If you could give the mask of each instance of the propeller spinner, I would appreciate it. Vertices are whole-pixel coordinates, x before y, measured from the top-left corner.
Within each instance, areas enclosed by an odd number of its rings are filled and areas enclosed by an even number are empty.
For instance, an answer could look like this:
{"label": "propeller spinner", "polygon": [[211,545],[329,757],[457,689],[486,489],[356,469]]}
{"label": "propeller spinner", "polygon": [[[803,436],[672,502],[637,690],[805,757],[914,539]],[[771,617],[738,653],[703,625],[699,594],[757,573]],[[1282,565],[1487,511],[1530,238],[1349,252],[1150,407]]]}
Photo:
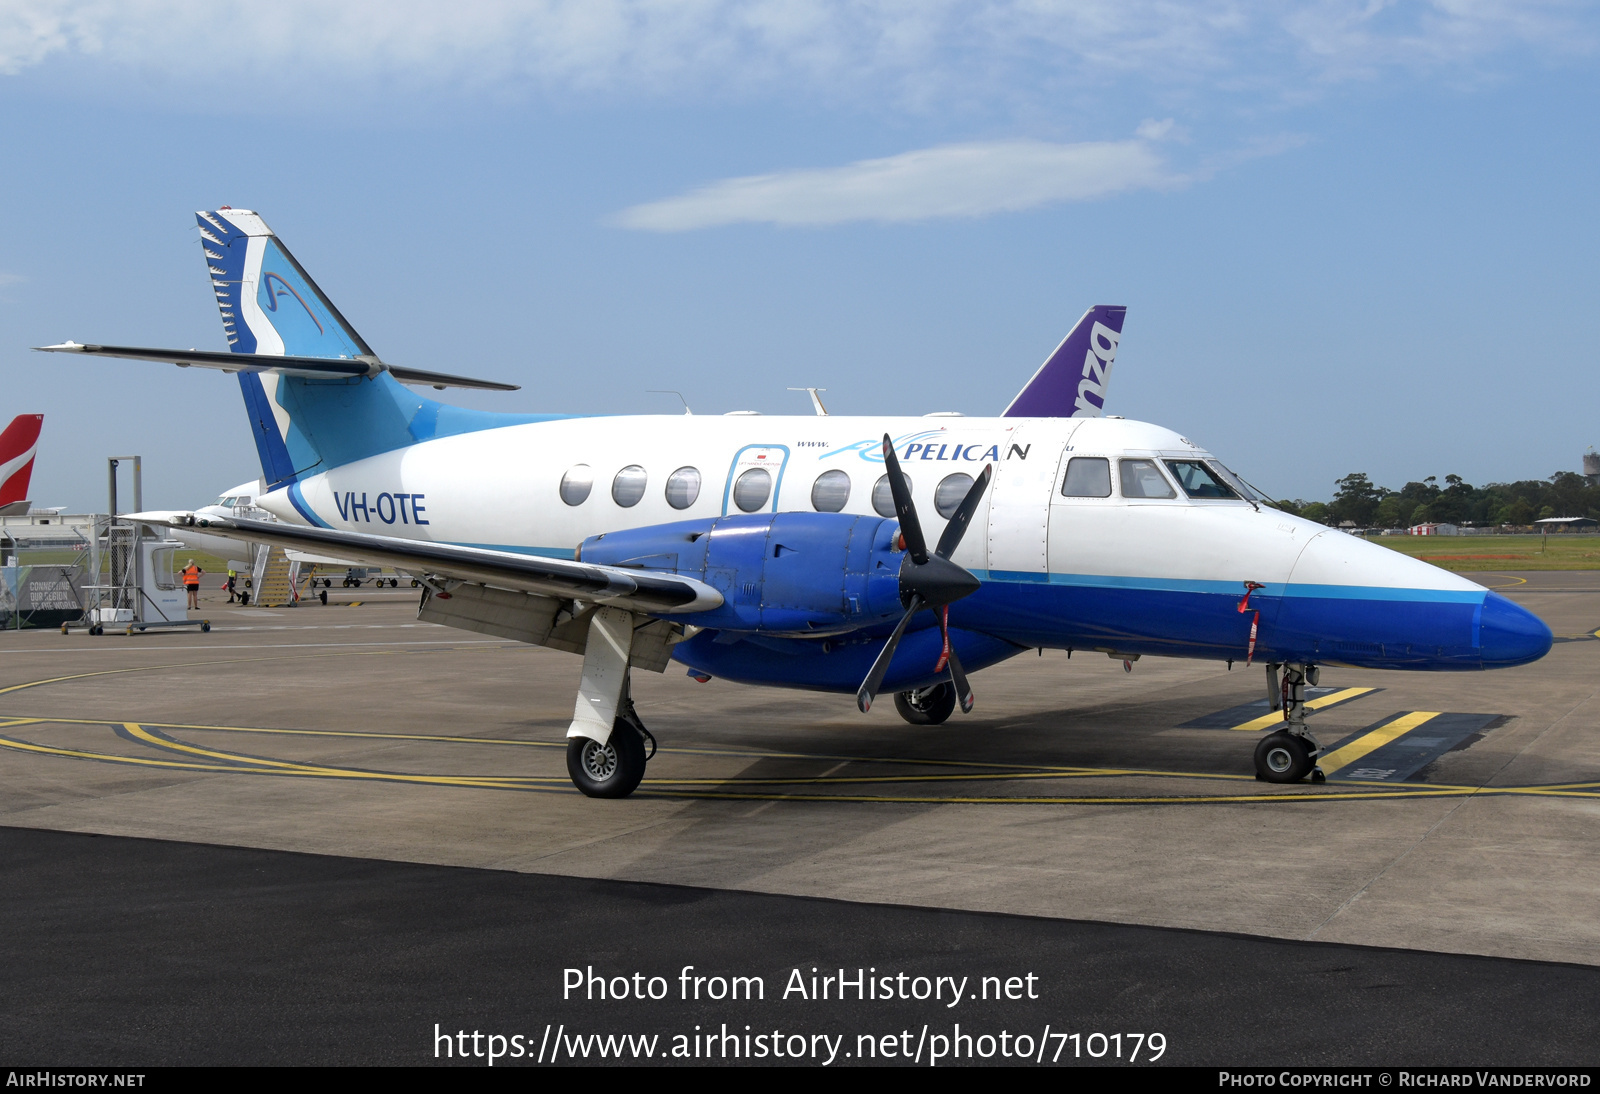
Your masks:
{"label": "propeller spinner", "polygon": [[864,713],[868,711],[886,674],[898,644],[913,614],[925,608],[936,611],[944,644],[934,672],[948,671],[964,714],[973,708],[973,694],[949,638],[948,605],[978,590],[980,582],[973,574],[949,560],[965,533],[991,478],[992,467],[986,466],[951,517],[933,554],[929,554],[908,486],[903,475],[889,434],[884,435],[883,446],[887,475],[901,529],[900,538],[906,552],[899,575],[901,603],[907,608],[857,693],[858,707]]}

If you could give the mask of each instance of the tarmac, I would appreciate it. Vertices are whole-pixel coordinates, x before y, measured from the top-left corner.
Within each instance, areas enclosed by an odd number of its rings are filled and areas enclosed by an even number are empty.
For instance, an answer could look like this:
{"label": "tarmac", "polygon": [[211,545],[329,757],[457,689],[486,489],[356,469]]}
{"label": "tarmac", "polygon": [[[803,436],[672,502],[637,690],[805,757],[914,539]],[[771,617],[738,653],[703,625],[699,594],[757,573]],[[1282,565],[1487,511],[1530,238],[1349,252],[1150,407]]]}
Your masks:
{"label": "tarmac", "polygon": [[[498,984],[519,967],[669,964],[700,948],[700,966],[748,967],[757,954],[775,970],[933,954],[980,977],[985,960],[1038,965],[1084,1014],[1149,1027],[1164,1007],[1177,1062],[1301,1059],[1352,1062],[1398,1051],[1416,1063],[1465,1051],[1478,1063],[1582,1059],[1600,963],[1600,709],[1594,703],[1600,655],[1600,572],[1474,575],[1543,617],[1560,638],[1548,657],[1524,668],[1477,674],[1388,673],[1325,667],[1314,730],[1328,751],[1329,782],[1281,788],[1252,778],[1251,749],[1270,717],[1262,668],[1146,658],[1130,667],[1099,655],[1028,654],[974,676],[977,710],[933,729],[906,726],[887,702],[863,717],[848,697],[696,683],[677,668],[634,675],[634,699],[661,746],[638,793],[624,801],[586,800],[569,785],[563,749],[580,667],[579,658],[416,622],[414,590],[352,590],[291,609],[236,608],[207,593],[210,633],[0,634],[0,824],[7,938],[56,940],[57,927],[105,967],[52,988],[64,1007],[127,975],[114,924],[170,927],[208,906],[270,904],[314,935],[317,879],[358,872],[378,946],[400,919],[431,924],[430,945],[448,953],[462,921],[400,893],[433,867],[463,891],[519,892],[526,908],[550,906],[533,943],[500,949],[476,935],[463,975]],[[30,1062],[115,1059],[286,1058],[240,1010],[217,1003],[194,1022],[256,1033],[121,1041],[116,1007],[20,1041]],[[322,945],[252,932],[254,949],[186,927],[198,989],[238,960]],[[415,1030],[392,1053],[378,1031],[401,1019],[369,1009],[365,1034],[289,1058],[420,1062]],[[717,913],[641,916],[636,938],[596,948],[595,924],[615,922],[642,882],[664,905]],[[0,980],[39,999],[55,950],[46,946]],[[132,870],[142,881],[128,906],[107,909],[100,880]],[[986,958],[950,942],[965,930],[1011,938]],[[1334,979],[1301,976],[1305,968],[1349,968],[1348,1021]],[[284,871],[299,879],[263,898],[244,881]],[[361,946],[326,959],[327,976],[349,977]],[[80,865],[42,882],[33,875],[60,855]],[[780,939],[757,928],[777,915],[798,925]],[[1271,1034],[1275,1006],[1305,1029]],[[558,1008],[542,979],[522,1000]],[[1508,1006],[1459,1006],[1472,998],[1543,1000]],[[144,965],[150,992],[171,994],[171,985]]]}

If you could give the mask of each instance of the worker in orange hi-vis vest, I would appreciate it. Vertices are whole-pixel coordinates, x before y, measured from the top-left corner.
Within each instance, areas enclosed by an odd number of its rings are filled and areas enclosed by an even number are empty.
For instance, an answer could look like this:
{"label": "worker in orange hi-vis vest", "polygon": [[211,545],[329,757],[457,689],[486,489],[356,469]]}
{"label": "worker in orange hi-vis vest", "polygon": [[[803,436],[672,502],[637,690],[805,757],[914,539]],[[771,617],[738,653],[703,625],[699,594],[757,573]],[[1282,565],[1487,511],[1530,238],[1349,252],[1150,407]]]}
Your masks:
{"label": "worker in orange hi-vis vest", "polygon": [[182,572],[183,582],[188,592],[188,609],[199,610],[198,595],[200,587],[200,578],[204,571],[196,564],[195,560],[191,558]]}

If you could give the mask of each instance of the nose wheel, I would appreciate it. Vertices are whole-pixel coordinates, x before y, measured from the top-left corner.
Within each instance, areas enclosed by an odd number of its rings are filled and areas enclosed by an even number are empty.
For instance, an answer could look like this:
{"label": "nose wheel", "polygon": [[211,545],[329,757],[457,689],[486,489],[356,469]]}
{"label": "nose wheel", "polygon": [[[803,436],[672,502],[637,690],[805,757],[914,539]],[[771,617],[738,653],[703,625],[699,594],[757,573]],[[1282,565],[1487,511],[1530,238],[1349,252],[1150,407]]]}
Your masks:
{"label": "nose wheel", "polygon": [[[1283,727],[1267,735],[1258,742],[1254,755],[1256,779],[1276,783],[1296,783],[1309,776],[1313,782],[1325,782],[1325,776],[1316,763],[1322,749],[1310,732],[1305,719],[1311,711],[1306,708],[1305,687],[1308,683],[1315,684],[1319,675],[1317,666],[1302,664],[1271,665],[1267,668],[1269,696],[1274,708],[1284,710]],[[1280,667],[1283,673],[1280,686],[1278,675]]]}
{"label": "nose wheel", "polygon": [[1262,738],[1255,749],[1254,759],[1257,777],[1263,781],[1278,783],[1291,783],[1300,781],[1310,774],[1315,764],[1312,746],[1303,738],[1280,729]]}

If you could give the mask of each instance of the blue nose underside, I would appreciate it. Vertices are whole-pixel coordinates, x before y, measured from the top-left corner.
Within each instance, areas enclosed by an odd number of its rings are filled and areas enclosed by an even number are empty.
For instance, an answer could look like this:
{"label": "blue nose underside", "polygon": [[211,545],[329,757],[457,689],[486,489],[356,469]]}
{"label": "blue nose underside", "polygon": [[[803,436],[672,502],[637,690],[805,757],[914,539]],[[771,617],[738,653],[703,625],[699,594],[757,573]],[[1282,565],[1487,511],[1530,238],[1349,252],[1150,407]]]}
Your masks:
{"label": "blue nose underside", "polygon": [[1498,594],[1489,592],[1483,602],[1479,631],[1479,643],[1484,667],[1504,667],[1528,663],[1543,657],[1552,647],[1553,635],[1548,626],[1535,615]]}

